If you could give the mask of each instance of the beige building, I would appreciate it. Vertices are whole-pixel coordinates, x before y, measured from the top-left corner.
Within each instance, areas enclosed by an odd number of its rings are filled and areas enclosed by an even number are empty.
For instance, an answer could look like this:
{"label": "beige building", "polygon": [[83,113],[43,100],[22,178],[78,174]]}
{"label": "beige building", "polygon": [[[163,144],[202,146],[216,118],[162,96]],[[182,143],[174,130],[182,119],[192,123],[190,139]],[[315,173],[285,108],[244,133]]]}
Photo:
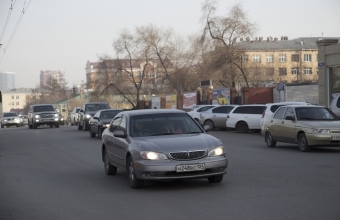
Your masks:
{"label": "beige building", "polygon": [[259,80],[263,82],[263,84],[269,83],[273,83],[275,84],[280,82],[287,83],[318,83],[318,48],[316,42],[320,39],[310,37],[288,40],[288,37],[281,37],[281,39],[268,37],[266,40],[261,37],[254,40],[247,38],[244,41],[241,37],[239,44],[244,52],[243,60],[243,65],[248,68],[249,72],[253,72],[254,75],[260,76]]}
{"label": "beige building", "polygon": [[25,89],[16,89],[14,90],[6,91],[2,92],[2,108],[0,108],[0,114],[2,115],[3,112],[15,111],[16,112],[19,114],[28,114],[22,111],[26,104],[26,96],[30,94],[31,94],[29,90]]}
{"label": "beige building", "polygon": [[324,106],[329,107],[332,100],[332,93],[340,93],[340,46],[339,39],[324,39],[317,41],[318,51],[319,51],[318,56],[319,78],[319,99],[320,105]]}

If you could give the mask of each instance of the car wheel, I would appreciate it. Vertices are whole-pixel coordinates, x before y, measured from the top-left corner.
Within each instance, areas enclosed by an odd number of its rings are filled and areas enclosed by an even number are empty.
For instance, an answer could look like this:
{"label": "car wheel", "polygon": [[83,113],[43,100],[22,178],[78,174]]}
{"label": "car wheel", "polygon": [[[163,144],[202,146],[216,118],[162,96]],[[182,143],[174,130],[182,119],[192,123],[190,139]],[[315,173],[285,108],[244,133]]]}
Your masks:
{"label": "car wheel", "polygon": [[29,129],[32,129],[32,124],[28,124]]}
{"label": "car wheel", "polygon": [[55,126],[55,128],[59,128],[59,123],[56,123]]}
{"label": "car wheel", "polygon": [[273,148],[276,146],[276,141],[274,141],[270,133],[268,131],[265,136],[265,141],[268,147]]}
{"label": "car wheel", "polygon": [[89,132],[91,137],[95,137],[96,134],[92,132],[92,129],[90,127]]}
{"label": "car wheel", "polygon": [[135,173],[134,165],[133,161],[131,157],[129,157],[128,162],[128,171],[130,183],[131,188],[134,188],[135,189],[143,187],[144,183],[144,180],[137,179]]}
{"label": "car wheel", "polygon": [[20,124],[17,124],[16,127],[20,127]]}
{"label": "car wheel", "polygon": [[204,123],[204,125],[207,125],[211,127],[211,130],[214,130],[215,126],[213,121],[211,120],[206,120]]}
{"label": "car wheel", "polygon": [[221,174],[219,175],[213,176],[208,178],[209,182],[212,183],[219,183],[223,180],[223,176],[225,175]]}
{"label": "car wheel", "polygon": [[104,154],[104,163],[105,173],[108,175],[115,175],[117,172],[117,167],[114,166],[110,164],[107,152],[106,151],[105,149]]}
{"label": "car wheel", "polygon": [[50,124],[50,128],[53,128],[53,124]]}
{"label": "car wheel", "polygon": [[1,128],[4,128],[4,125],[1,125]]}
{"label": "car wheel", "polygon": [[100,128],[98,128],[98,138],[101,139],[102,139],[102,133]]}
{"label": "car wheel", "polygon": [[86,123],[84,120],[84,125],[83,126],[85,131],[88,131],[89,129],[89,123]]}
{"label": "car wheel", "polygon": [[78,130],[82,130],[83,126],[80,125],[80,123],[78,123]]}
{"label": "car wheel", "polygon": [[32,121],[32,125],[33,129],[37,129],[37,125]]}
{"label": "car wheel", "polygon": [[305,152],[307,152],[311,150],[311,146],[309,145],[308,144],[306,137],[304,133],[301,133],[298,138],[298,144],[300,151]]}
{"label": "car wheel", "polygon": [[236,128],[239,133],[247,133],[248,131],[248,126],[246,122],[239,122],[238,124],[237,122]]}

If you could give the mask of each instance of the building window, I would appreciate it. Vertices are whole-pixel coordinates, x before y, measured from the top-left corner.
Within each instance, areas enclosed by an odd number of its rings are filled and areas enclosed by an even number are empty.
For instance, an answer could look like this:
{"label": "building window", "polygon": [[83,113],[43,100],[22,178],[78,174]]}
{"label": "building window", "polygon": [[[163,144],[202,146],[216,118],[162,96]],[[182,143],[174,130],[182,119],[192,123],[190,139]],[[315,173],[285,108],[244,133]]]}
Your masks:
{"label": "building window", "polygon": [[274,74],[274,68],[266,68],[266,75],[271,76],[275,75]]}
{"label": "building window", "polygon": [[254,55],[253,58],[253,62],[258,63],[262,62],[261,61],[261,56],[259,55]]}
{"label": "building window", "polygon": [[267,63],[271,63],[275,60],[274,59],[273,55],[266,55],[266,61]]}
{"label": "building window", "polygon": [[307,75],[311,75],[312,73],[312,68],[304,68],[304,74]]}
{"label": "building window", "polygon": [[16,96],[16,99],[19,99],[19,96]]}
{"label": "building window", "polygon": [[283,76],[281,75],[287,75],[287,73],[286,68],[279,68],[279,75]]}
{"label": "building window", "polygon": [[291,61],[294,62],[299,62],[299,55],[298,54],[294,54],[292,55],[291,56]]}
{"label": "building window", "polygon": [[248,61],[248,56],[247,55],[243,55],[242,58],[242,62],[247,63]]}
{"label": "building window", "polygon": [[16,105],[19,105],[19,102],[16,102]]}
{"label": "building window", "polygon": [[298,75],[299,73],[299,69],[297,68],[292,68],[292,75]]}
{"label": "building window", "polygon": [[284,54],[280,54],[279,57],[279,62],[286,62],[286,55]]}
{"label": "building window", "polygon": [[312,60],[312,55],[310,54],[304,54],[304,61],[307,62],[311,62]]}
{"label": "building window", "polygon": [[11,99],[14,99],[14,96],[11,96]]}

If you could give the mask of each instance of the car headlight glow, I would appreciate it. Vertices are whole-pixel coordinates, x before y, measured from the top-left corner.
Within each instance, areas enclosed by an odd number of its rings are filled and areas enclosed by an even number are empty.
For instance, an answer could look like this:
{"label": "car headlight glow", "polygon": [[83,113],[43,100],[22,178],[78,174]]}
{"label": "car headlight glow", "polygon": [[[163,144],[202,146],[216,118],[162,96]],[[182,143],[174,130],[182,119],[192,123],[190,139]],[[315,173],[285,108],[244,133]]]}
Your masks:
{"label": "car headlight glow", "polygon": [[57,114],[54,115],[55,117],[59,117],[59,115]]}
{"label": "car headlight glow", "polygon": [[330,133],[330,130],[328,129],[312,129],[312,132],[315,133]]}
{"label": "car headlight glow", "polygon": [[108,127],[109,127],[109,124],[106,124],[103,126]]}
{"label": "car headlight glow", "polygon": [[86,113],[86,118],[91,118],[91,115],[87,114]]}
{"label": "car headlight glow", "polygon": [[141,152],[140,153],[140,154],[143,159],[152,160],[166,160],[168,159],[165,154],[161,153],[154,152],[150,151],[143,151]]}
{"label": "car headlight glow", "polygon": [[35,115],[35,118],[40,118],[40,115]]}
{"label": "car headlight glow", "polygon": [[224,153],[224,148],[223,146],[219,146],[219,147],[212,149],[208,152],[208,157],[220,156],[224,154],[225,152]]}

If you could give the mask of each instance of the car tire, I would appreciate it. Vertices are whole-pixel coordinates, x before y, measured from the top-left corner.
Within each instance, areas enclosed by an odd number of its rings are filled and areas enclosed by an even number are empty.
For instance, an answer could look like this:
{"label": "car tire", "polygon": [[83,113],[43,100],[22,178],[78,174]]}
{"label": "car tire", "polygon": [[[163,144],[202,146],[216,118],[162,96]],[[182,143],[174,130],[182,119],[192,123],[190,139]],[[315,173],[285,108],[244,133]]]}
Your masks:
{"label": "car tire", "polygon": [[32,123],[31,126],[28,122],[28,128],[31,129],[32,129]]}
{"label": "car tire", "polygon": [[91,127],[89,130],[90,137],[95,137],[96,135],[97,134],[93,133]]}
{"label": "car tire", "polygon": [[86,123],[86,121],[84,121],[84,125],[83,126],[85,131],[88,131],[89,129],[89,123]]}
{"label": "car tire", "polygon": [[37,125],[32,121],[32,125],[33,129],[37,129]]}
{"label": "car tire", "polygon": [[50,124],[50,128],[53,128],[54,127],[53,124]]}
{"label": "car tire", "polygon": [[56,123],[55,126],[55,128],[59,128],[59,123]]}
{"label": "car tire", "polygon": [[211,127],[211,131],[213,131],[215,128],[214,122],[211,120],[207,120],[204,122],[204,126],[207,125]]}
{"label": "car tire", "polygon": [[238,122],[236,126],[237,131],[240,133],[247,133],[248,131],[248,126],[246,122]]}
{"label": "car tire", "polygon": [[83,126],[80,125],[80,123],[78,123],[78,130],[82,130]]}
{"label": "car tire", "polygon": [[137,179],[137,178],[135,174],[134,164],[132,159],[133,158],[129,157],[128,162],[128,174],[130,182],[130,186],[135,189],[140,188],[144,186],[144,180]]}
{"label": "car tire", "polygon": [[116,167],[112,165],[111,164],[109,161],[107,152],[106,151],[105,149],[103,157],[104,159],[104,167],[106,175],[115,175],[117,172],[117,167]]}
{"label": "car tire", "polygon": [[211,183],[220,183],[223,179],[224,175],[222,174],[218,175],[216,175],[208,178],[208,181]]}
{"label": "car tire", "polygon": [[4,125],[1,125],[1,128],[4,128]]}
{"label": "car tire", "polygon": [[98,128],[98,138],[101,139],[102,139],[102,133],[100,128]]}
{"label": "car tire", "polygon": [[307,144],[309,143],[308,142],[304,133],[301,133],[298,137],[298,144],[300,151],[305,152],[307,152],[311,150],[311,146]]}
{"label": "car tire", "polygon": [[273,138],[270,132],[267,132],[265,136],[265,141],[267,145],[267,147],[273,148],[275,147],[277,142],[273,140]]}

